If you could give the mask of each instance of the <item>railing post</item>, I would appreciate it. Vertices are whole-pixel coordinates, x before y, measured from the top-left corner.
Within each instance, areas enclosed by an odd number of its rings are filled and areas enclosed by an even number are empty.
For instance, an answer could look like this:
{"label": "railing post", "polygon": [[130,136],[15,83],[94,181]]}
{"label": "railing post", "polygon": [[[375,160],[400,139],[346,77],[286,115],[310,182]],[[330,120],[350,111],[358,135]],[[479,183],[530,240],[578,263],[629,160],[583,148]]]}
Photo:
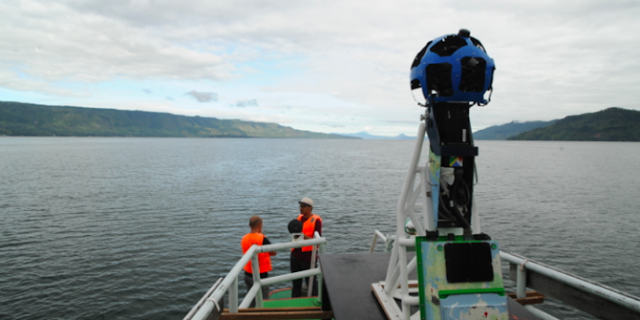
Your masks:
{"label": "railing post", "polygon": [[[256,252],[253,256],[251,261],[252,263],[252,273],[254,285],[257,284],[260,286],[260,290],[258,290],[258,291],[255,298],[256,302],[256,307],[258,308],[262,308],[263,306],[263,300],[264,298],[262,294],[262,288],[260,274],[260,270],[258,258],[258,253]],[[248,291],[251,288],[247,288]]]}
{"label": "railing post", "polygon": [[372,243],[370,247],[370,249],[369,253],[373,253],[375,248],[378,237],[376,233],[374,233],[374,235]]}
{"label": "railing post", "polygon": [[229,312],[232,313],[238,313],[238,277],[236,276],[228,290],[229,294]]}
{"label": "railing post", "polygon": [[525,298],[526,296],[526,270],[525,265],[527,261],[528,260],[524,260],[517,268],[517,298]]}
{"label": "railing post", "polygon": [[[318,276],[318,301],[321,305],[322,301],[322,291],[323,277],[321,272]],[[319,246],[319,250],[321,254],[324,254],[325,252],[325,246],[324,244],[320,244]]]}
{"label": "railing post", "polygon": [[[310,266],[310,270],[316,267],[317,250],[318,246],[314,245],[312,248],[312,257]],[[307,295],[309,298],[312,294],[313,289],[314,279],[315,276],[312,276],[308,278],[309,283],[308,284],[308,290]],[[319,238],[319,236],[318,232],[315,232],[313,236],[315,237],[313,238]]]}

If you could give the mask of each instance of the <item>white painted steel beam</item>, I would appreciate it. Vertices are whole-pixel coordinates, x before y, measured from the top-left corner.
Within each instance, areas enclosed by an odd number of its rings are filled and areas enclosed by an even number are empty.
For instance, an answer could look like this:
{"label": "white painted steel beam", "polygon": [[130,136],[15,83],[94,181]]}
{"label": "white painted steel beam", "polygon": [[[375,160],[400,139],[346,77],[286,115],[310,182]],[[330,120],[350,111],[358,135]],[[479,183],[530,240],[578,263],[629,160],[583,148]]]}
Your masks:
{"label": "white painted steel beam", "polygon": [[386,243],[387,241],[387,237],[380,232],[381,231],[375,230],[373,240],[370,249],[369,253],[373,253],[378,239],[380,239],[384,242]]}
{"label": "white painted steel beam", "polygon": [[305,239],[307,240],[288,242],[284,243],[272,244],[261,246],[257,246],[256,251],[259,253],[277,251],[294,248],[300,248],[306,246],[322,244],[326,243],[326,238],[321,237],[316,239]]}
{"label": "white painted steel beam", "polygon": [[[254,282],[253,286],[249,290],[240,304],[238,308],[240,309],[249,308],[251,304],[251,303],[257,295],[258,294],[262,292],[260,284]],[[257,304],[256,307],[258,307]]]}
{"label": "white painted steel beam", "polygon": [[307,277],[321,274],[321,268],[313,268],[305,270],[278,276],[274,277],[270,277],[262,280],[262,285],[271,285],[282,282],[290,281],[298,279],[306,278]]}
{"label": "white painted steel beam", "polygon": [[[253,287],[257,286],[259,288],[261,287],[260,268],[258,258],[258,253],[254,254],[251,260],[252,264],[252,271],[253,271],[252,275],[254,284]],[[262,308],[263,306],[263,299],[262,290],[259,290],[257,294],[256,295],[256,307],[258,308]]]}
{"label": "white painted steel beam", "polygon": [[552,268],[527,259],[523,257],[503,252],[500,252],[500,257],[504,260],[517,265],[523,265],[527,269],[555,280],[570,286],[579,290],[587,292],[634,311],[640,312],[640,298],[606,288],[603,285],[587,281],[576,276]]}
{"label": "white painted steel beam", "polygon": [[415,247],[415,236],[410,236],[409,238],[403,237],[395,240],[401,245],[405,247]]}
{"label": "white painted steel beam", "polygon": [[198,302],[183,319],[184,320],[190,320],[193,316],[199,309],[204,303],[205,301],[218,286],[221,282],[222,282],[223,278],[219,278],[214,284],[205,294]]}

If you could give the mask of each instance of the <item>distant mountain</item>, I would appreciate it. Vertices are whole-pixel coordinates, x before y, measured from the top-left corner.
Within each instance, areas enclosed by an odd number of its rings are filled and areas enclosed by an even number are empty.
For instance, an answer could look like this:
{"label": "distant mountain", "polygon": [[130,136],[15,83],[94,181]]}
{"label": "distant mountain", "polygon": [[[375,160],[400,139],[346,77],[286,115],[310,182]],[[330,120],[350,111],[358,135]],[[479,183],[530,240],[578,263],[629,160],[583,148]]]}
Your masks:
{"label": "distant mountain", "polygon": [[630,110],[614,107],[597,112],[566,117],[548,126],[531,130],[509,138],[509,140],[559,140],[582,141],[640,141],[640,111]]}
{"label": "distant mountain", "polygon": [[351,138],[339,135],[319,133],[298,130],[273,123],[252,122],[237,120],[225,120],[214,118],[180,116],[167,113],[74,107],[66,106],[51,106],[12,102],[0,102],[0,135],[19,136],[60,136],[157,137],[235,137],[258,138],[319,138],[346,139]]}
{"label": "distant mountain", "polygon": [[506,124],[493,126],[474,132],[473,136],[474,140],[505,140],[511,137],[519,134],[525,132],[538,128],[547,126],[554,123],[559,120],[553,120],[551,121],[537,121],[523,122],[513,121]]}
{"label": "distant mountain", "polygon": [[375,140],[415,140],[416,138],[417,137],[412,137],[401,134],[397,136],[382,136],[372,135],[366,132],[357,132],[359,133],[345,134],[340,134],[340,135],[357,138],[365,139],[370,140],[368,139]]}

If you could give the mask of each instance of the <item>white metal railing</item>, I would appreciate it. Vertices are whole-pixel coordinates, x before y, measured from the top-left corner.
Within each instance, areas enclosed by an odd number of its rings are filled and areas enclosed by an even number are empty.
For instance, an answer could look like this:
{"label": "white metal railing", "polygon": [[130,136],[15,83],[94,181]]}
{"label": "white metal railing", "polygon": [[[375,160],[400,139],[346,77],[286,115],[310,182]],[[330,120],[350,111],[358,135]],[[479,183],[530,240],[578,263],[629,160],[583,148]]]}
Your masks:
{"label": "white metal railing", "polygon": [[[288,281],[321,275],[320,267],[315,267],[310,269],[269,278],[264,279],[260,279],[259,273],[254,273],[254,284],[248,291],[242,302],[238,305],[238,278],[246,264],[251,260],[253,270],[259,270],[259,266],[257,256],[258,253],[287,250],[307,246],[313,246],[311,266],[315,266],[316,255],[318,245],[320,253],[324,253],[324,247],[326,243],[326,238],[323,238],[316,232],[313,239],[306,239],[294,240],[290,242],[266,245],[262,246],[252,245],[224,278],[216,283],[203,297],[200,301],[187,315],[183,320],[206,320],[215,308],[220,312],[221,307],[217,304],[228,291],[229,293],[229,313],[237,313],[239,308],[246,308],[250,306],[252,300],[256,299],[256,307],[263,307],[263,300],[261,287],[264,286]],[[318,277],[318,293],[320,301],[322,285],[322,277]],[[310,278],[309,285],[309,296],[312,291],[313,283],[313,278]]]}
{"label": "white metal railing", "polygon": [[376,244],[377,244],[377,240],[380,239],[386,243],[387,243],[387,237],[377,230],[375,230],[374,233],[374,235],[372,243],[370,247],[370,251],[368,252],[372,253],[374,252]]}
{"label": "white metal railing", "polygon": [[[518,266],[516,278],[516,293],[519,298],[526,296],[526,274],[527,270],[542,275],[560,283],[564,284],[587,294],[599,297],[609,301],[624,308],[640,313],[640,298],[605,287],[604,285],[582,279],[574,275],[560,271],[528,259],[524,257],[504,252],[500,252],[501,259],[510,263]],[[554,298],[562,300],[559,296]]]}
{"label": "white metal railing", "polygon": [[198,309],[202,306],[205,301],[205,299],[209,297],[212,293],[219,285],[222,282],[223,278],[219,278],[214,284],[207,292],[189,312],[184,318],[183,320],[187,320],[192,319],[193,316]]}

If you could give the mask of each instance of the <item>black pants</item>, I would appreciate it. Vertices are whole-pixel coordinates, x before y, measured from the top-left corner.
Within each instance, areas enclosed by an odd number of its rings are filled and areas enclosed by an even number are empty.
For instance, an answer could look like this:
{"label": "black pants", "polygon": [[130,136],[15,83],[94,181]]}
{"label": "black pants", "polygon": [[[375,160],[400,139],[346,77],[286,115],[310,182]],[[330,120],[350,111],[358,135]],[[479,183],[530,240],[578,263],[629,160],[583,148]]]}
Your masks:
{"label": "black pants", "polygon": [[[244,274],[244,280],[247,287],[247,291],[249,291],[253,285],[254,283],[253,279],[253,275],[245,271]],[[269,286],[262,286],[262,288],[263,300],[268,299],[269,291]],[[268,272],[266,272],[260,274],[260,278],[263,279],[268,278]],[[256,300],[254,299],[251,304],[250,307],[254,307],[256,303]]]}
{"label": "black pants", "polygon": [[[292,252],[290,260],[291,273],[295,272],[310,269],[311,265],[311,262],[307,262],[299,260],[295,257],[294,257]],[[291,298],[302,297],[302,279],[293,280],[293,286],[291,294]],[[318,289],[317,276],[313,276],[313,283],[312,296],[318,296]],[[309,277],[305,277],[306,281],[308,287],[309,285]]]}

